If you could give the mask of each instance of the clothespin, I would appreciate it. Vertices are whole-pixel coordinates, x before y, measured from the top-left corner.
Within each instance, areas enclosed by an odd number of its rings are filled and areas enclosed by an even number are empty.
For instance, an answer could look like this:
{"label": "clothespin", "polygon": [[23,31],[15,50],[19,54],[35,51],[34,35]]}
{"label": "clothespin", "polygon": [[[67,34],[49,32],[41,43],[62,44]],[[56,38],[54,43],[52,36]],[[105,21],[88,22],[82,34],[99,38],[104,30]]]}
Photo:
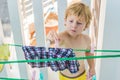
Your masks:
{"label": "clothespin", "polygon": [[32,80],[35,80],[36,71],[34,70],[32,74]]}
{"label": "clothespin", "polygon": [[96,80],[96,75],[93,75],[92,78],[92,80]]}
{"label": "clothespin", "polygon": [[50,40],[47,40],[46,43],[46,50],[48,53],[48,48],[50,45]]}
{"label": "clothespin", "polygon": [[40,80],[44,80],[44,77],[42,72],[40,72],[39,79]]}
{"label": "clothespin", "polygon": [[[8,59],[10,55],[10,51],[9,53],[8,46],[6,45],[2,45],[4,44],[2,38],[0,36],[0,61],[3,61],[8,60]],[[4,64],[0,64],[0,72],[3,70]]]}

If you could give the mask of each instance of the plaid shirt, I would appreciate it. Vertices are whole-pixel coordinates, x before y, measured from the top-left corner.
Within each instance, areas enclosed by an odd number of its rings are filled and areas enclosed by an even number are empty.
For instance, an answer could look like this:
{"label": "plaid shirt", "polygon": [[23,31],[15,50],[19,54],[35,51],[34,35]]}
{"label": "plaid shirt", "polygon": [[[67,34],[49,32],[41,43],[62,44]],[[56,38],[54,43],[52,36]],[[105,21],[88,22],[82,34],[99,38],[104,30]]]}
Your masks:
{"label": "plaid shirt", "polygon": [[[22,48],[24,52],[25,58],[27,60],[32,60],[43,59],[47,59],[60,58],[64,58],[75,57],[75,54],[74,54],[72,49],[58,48],[49,48],[48,51],[49,52],[47,52],[45,47],[41,47],[27,46],[23,46]],[[30,67],[39,67],[37,68],[46,67],[52,67],[50,68],[54,71],[58,71],[59,70],[61,71],[67,69],[72,73],[76,73],[79,69],[79,65],[80,66],[78,62],[75,60],[71,60],[67,61],[69,60],[65,60],[63,61],[52,61],[38,62],[30,62],[28,63],[32,66]]]}

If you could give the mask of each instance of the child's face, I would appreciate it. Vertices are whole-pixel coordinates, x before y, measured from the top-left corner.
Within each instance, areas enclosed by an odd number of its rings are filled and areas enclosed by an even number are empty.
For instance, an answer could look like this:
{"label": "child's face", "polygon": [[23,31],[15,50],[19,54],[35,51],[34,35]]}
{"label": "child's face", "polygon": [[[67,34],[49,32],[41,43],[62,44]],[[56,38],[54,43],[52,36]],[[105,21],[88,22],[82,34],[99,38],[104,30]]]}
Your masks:
{"label": "child's face", "polygon": [[85,18],[83,17],[80,18],[82,19],[78,19],[78,17],[74,15],[69,15],[65,21],[66,29],[68,33],[72,36],[76,36],[80,34],[81,34],[81,32],[85,29],[86,23],[85,22]]}

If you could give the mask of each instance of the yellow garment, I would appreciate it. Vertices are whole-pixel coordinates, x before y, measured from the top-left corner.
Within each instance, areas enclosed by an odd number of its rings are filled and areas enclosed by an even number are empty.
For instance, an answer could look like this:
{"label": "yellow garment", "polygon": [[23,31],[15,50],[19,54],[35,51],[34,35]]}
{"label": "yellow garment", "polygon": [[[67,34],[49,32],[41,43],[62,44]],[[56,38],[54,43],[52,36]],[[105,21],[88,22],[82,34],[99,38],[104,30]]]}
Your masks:
{"label": "yellow garment", "polygon": [[[8,59],[10,55],[10,53],[8,45],[2,44],[4,45],[0,45],[0,61],[3,61],[8,60]],[[4,64],[0,64],[0,73],[2,71],[3,67]]]}
{"label": "yellow garment", "polygon": [[71,79],[64,76],[60,73],[59,74],[59,79],[62,80],[86,80],[87,79],[86,72],[80,76],[75,78],[71,78]]}

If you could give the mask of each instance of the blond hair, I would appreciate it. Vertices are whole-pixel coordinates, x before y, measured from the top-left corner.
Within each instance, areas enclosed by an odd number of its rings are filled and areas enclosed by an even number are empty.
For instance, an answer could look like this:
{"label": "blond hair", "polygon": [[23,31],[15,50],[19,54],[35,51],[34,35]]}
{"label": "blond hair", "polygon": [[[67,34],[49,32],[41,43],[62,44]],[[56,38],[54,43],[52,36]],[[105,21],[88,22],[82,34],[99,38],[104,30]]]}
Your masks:
{"label": "blond hair", "polygon": [[66,10],[65,13],[65,18],[66,20],[69,15],[74,15],[78,17],[78,19],[82,19],[80,18],[83,17],[85,18],[86,25],[85,29],[89,27],[90,23],[92,17],[91,12],[89,8],[89,7],[84,4],[80,2],[76,2],[74,3],[69,5]]}

